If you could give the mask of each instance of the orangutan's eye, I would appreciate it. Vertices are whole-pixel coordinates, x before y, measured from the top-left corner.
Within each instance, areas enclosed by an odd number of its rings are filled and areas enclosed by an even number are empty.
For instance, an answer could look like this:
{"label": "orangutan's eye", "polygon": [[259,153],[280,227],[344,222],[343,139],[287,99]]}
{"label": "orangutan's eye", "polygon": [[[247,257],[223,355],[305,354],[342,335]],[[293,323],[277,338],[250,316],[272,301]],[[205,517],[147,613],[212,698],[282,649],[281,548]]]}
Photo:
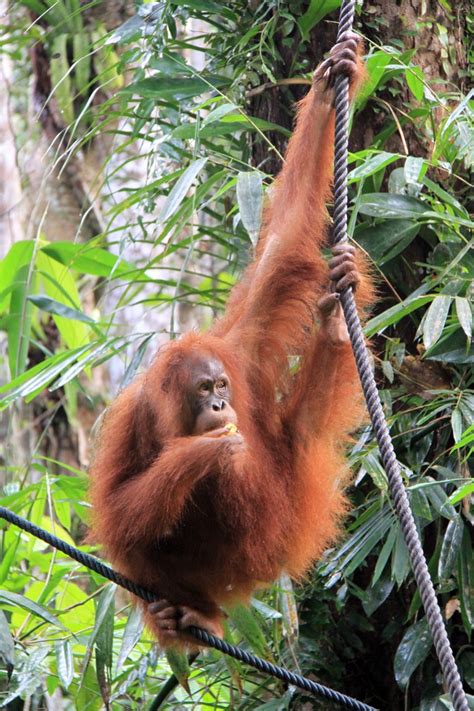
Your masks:
{"label": "orangutan's eye", "polygon": [[209,381],[205,381],[199,385],[199,392],[203,393],[207,393],[210,392],[211,388],[211,385]]}

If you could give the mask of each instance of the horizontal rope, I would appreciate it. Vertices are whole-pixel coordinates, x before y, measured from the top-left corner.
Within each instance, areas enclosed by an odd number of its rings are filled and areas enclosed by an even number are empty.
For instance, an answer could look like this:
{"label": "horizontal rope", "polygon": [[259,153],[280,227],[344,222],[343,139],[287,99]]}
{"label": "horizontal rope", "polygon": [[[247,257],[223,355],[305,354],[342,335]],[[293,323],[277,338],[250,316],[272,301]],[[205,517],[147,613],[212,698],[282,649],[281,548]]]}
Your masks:
{"label": "horizontal rope", "polygon": [[[357,711],[376,711],[373,707],[291,671],[267,661],[234,645],[228,643],[202,629],[190,626],[189,631],[197,641],[213,648],[262,672],[308,692]],[[0,506],[0,517],[64,553],[82,565],[124,588],[145,601],[152,602],[157,599],[155,594],[130,580],[113,569],[91,554],[85,553],[61,539],[8,509]]]}

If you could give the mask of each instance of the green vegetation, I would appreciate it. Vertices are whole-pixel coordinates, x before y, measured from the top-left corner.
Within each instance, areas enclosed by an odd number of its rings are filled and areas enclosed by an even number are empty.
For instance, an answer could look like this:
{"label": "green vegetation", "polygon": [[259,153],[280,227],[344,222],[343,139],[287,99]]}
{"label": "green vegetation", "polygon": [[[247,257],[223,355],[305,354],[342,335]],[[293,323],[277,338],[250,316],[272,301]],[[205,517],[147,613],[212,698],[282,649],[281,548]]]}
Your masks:
{"label": "green vegetation", "polygon": [[[262,197],[290,130],[292,104],[315,64],[311,39],[328,30],[339,2],[261,2],[196,0],[138,4],[137,14],[113,31],[86,15],[91,6],[72,0],[22,0],[13,11],[0,50],[16,60],[19,83],[12,93],[20,105],[30,69],[27,49],[40,42],[50,65],[51,98],[64,122],[63,141],[54,145],[56,168],[106,138],[110,142],[93,189],[102,194],[104,225],[91,239],[72,241],[40,231],[12,245],[0,263],[0,326],[7,342],[0,407],[7,415],[0,503],[70,542],[83,541],[88,514],[86,473],[44,451],[43,438],[61,417],[75,431],[81,407],[100,413],[112,392],[102,401],[92,387],[94,373],[113,367],[121,375],[111,391],[134,376],[158,342],[152,330],[123,327],[122,315],[133,309],[165,313],[168,333],[176,334],[178,305],[195,304],[204,323],[221,310],[256,237]],[[450,83],[430,82],[417,64],[417,55],[396,39],[389,46],[378,41],[378,24],[371,14],[361,15],[358,26],[368,37],[368,80],[355,105],[353,127],[373,121],[371,144],[350,155],[351,238],[369,254],[379,281],[380,301],[365,330],[374,345],[376,375],[400,464],[466,689],[474,694],[474,564],[470,531],[474,522],[470,504],[474,487],[468,465],[474,446],[472,311],[474,266],[472,224],[467,208],[474,139],[472,101]],[[337,549],[329,551],[307,584],[296,589],[284,578],[246,609],[230,611],[228,639],[381,708],[439,710],[452,708],[445,694],[405,547],[390,501],[377,447],[368,428],[359,433],[349,454],[355,476],[346,536]],[[100,578],[27,535],[0,522],[0,703],[9,708],[46,709],[44,697],[60,688],[64,710],[147,709],[173,666],[184,681],[189,672],[180,657],[161,658],[126,598]],[[198,659],[187,680],[193,696],[178,687],[165,707],[281,710],[301,702],[293,691],[211,651]],[[29,428],[36,417],[35,441],[20,464],[9,442],[14,426]],[[134,162],[144,167],[139,183],[120,182]],[[443,25],[433,23],[433,31],[443,38]],[[311,708],[329,708],[313,700]]]}

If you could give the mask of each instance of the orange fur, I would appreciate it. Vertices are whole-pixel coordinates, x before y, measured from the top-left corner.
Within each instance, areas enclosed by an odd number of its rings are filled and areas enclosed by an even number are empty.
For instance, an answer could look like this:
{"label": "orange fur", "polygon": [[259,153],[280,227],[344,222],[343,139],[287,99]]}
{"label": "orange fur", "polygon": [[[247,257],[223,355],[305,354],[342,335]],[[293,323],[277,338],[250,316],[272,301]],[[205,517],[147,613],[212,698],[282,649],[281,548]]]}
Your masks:
{"label": "orange fur", "polygon": [[[274,580],[283,569],[300,578],[337,535],[340,519],[347,507],[341,490],[348,474],[343,452],[362,415],[362,402],[350,344],[332,347],[316,324],[316,301],[327,288],[328,269],[320,254],[327,218],[325,203],[330,191],[334,118],[331,100],[312,90],[299,106],[296,130],[289,144],[286,161],[273,189],[255,259],[232,294],[225,315],[206,335],[189,334],[161,349],[149,370],[121,393],[104,420],[92,472],[91,496],[94,509],[91,537],[102,544],[108,557],[124,574],[176,604],[187,605],[203,612],[219,626],[219,605],[248,598],[257,585]],[[231,437],[213,438],[183,433],[182,396],[189,360],[194,354],[214,356],[222,362],[233,387],[233,403],[246,447],[233,451]],[[367,306],[373,297],[370,279],[365,275],[357,291],[358,305]],[[289,372],[288,357],[299,353],[301,364],[296,377]],[[154,629],[154,618],[145,611],[149,625]]]}

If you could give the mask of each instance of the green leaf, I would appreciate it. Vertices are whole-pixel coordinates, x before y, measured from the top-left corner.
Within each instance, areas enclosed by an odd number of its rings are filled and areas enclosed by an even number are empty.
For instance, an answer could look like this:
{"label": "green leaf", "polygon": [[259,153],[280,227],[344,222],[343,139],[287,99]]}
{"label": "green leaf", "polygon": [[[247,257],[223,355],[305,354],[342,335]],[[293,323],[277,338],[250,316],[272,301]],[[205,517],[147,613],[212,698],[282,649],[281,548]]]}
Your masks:
{"label": "green leaf", "polygon": [[0,608],[0,661],[5,667],[7,671],[8,677],[10,677],[14,667],[14,643],[13,638],[10,632],[8,621],[3,611]]}
{"label": "green leaf", "polygon": [[[100,663],[104,663],[109,660],[108,654],[109,654],[108,642],[110,635],[110,610],[114,611],[114,600],[116,589],[116,585],[111,583],[105,586],[99,598],[96,609],[94,626],[88,637],[85,658],[86,662],[83,667],[82,679],[84,679],[93,647],[98,644],[100,649],[99,655]],[[112,613],[112,631],[113,629],[113,611]]]}
{"label": "green leaf", "polygon": [[254,652],[261,656],[268,657],[270,653],[269,649],[267,645],[264,633],[257,620],[256,615],[249,607],[243,604],[238,604],[227,610],[227,611],[232,622],[248,643]]}
{"label": "green leaf", "polygon": [[17,242],[11,247],[6,255],[0,262],[0,283],[2,291],[2,295],[0,299],[0,310],[3,310],[6,306],[7,299],[9,294],[8,287],[14,283],[16,275],[21,267],[29,264],[33,256],[34,248],[34,240],[27,240]]}
{"label": "green leaf", "polygon": [[356,107],[361,109],[368,99],[374,92],[385,74],[387,65],[392,61],[393,55],[383,51],[376,51],[369,56],[366,61],[366,66],[368,75],[368,79],[360,89],[356,98]]}
{"label": "green leaf", "polygon": [[451,427],[454,439],[457,444],[461,440],[463,433],[463,422],[462,413],[459,407],[456,407],[451,414]]}
{"label": "green leaf", "polygon": [[358,202],[359,212],[366,215],[388,219],[401,219],[408,218],[415,219],[428,212],[426,205],[416,198],[408,196],[388,193],[366,193],[361,196]]}
{"label": "green leaf", "polygon": [[18,397],[23,397],[39,389],[47,386],[63,369],[67,365],[74,362],[78,358],[90,349],[91,345],[69,352],[62,352],[48,358],[8,383],[0,387],[0,394],[9,391],[7,396],[0,402],[0,407],[3,408]]}
{"label": "green leaf", "polygon": [[135,267],[131,264],[103,249],[95,247],[91,247],[86,244],[77,244],[70,242],[55,242],[43,247],[40,251],[67,267],[80,273],[108,277],[119,277],[129,273],[135,271]]}
{"label": "green leaf", "polygon": [[472,635],[472,631],[474,624],[474,557],[469,533],[465,527],[460,553],[458,557],[458,574],[459,590],[461,606],[461,614],[465,631],[468,636]]}
{"label": "green leaf", "polygon": [[[207,139],[248,131],[254,132],[277,131],[285,135],[290,135],[288,131],[283,127],[277,124],[254,117],[248,116],[241,114],[232,114],[225,117],[219,122],[204,126],[199,129],[199,137],[202,139]],[[188,139],[193,139],[196,137],[197,127],[195,123],[183,123],[173,130],[172,134],[173,138]]]}
{"label": "green leaf", "polygon": [[168,195],[158,218],[159,222],[164,222],[176,213],[176,212],[199,173],[207,162],[207,158],[200,158],[193,162],[185,169]]}
{"label": "green leaf", "polygon": [[263,204],[263,194],[262,177],[260,173],[253,171],[251,172],[239,172],[237,178],[237,187],[236,191],[240,214],[243,224],[249,235],[253,245],[256,246],[260,230]]}
{"label": "green leaf", "polygon": [[391,325],[396,323],[409,314],[432,300],[431,296],[420,295],[416,296],[412,294],[403,301],[388,309],[377,316],[369,320],[366,325],[364,330],[367,336],[370,337],[381,331]]}
{"label": "green leaf", "polygon": [[406,183],[410,185],[411,184],[419,185],[423,177],[426,170],[427,166],[423,158],[408,156],[405,161],[403,170]]}
{"label": "green leaf", "polygon": [[376,264],[381,266],[392,259],[404,250],[413,240],[418,234],[420,227],[418,224],[410,220],[401,219],[399,220],[387,220],[381,223],[368,227],[358,228],[355,232],[354,239],[361,247],[367,251]]}
{"label": "green leaf", "polygon": [[13,377],[20,375],[24,371],[27,361],[30,337],[33,307],[28,301],[28,297],[32,279],[31,265],[24,265],[18,269],[15,275],[11,293],[8,326],[8,350],[10,370]]}
{"label": "green leaf", "polygon": [[42,619],[52,625],[63,630],[66,630],[57,617],[50,612],[49,609],[33,601],[22,595],[4,590],[0,590],[0,599],[4,604],[22,608],[31,614]]}
{"label": "green leaf", "polygon": [[426,477],[426,481],[432,483],[425,490],[427,496],[435,510],[442,516],[450,520],[454,520],[459,516],[453,506],[450,505],[447,495],[441,485],[436,482],[430,477]]}
{"label": "green leaf", "polygon": [[454,505],[463,499],[471,496],[474,492],[474,481],[469,481],[458,489],[452,494],[450,496],[448,500],[450,504]]}
{"label": "green leaf", "polygon": [[46,312],[66,318],[80,321],[86,323],[95,324],[94,320],[82,312],[71,308],[55,300],[45,296],[28,296],[27,298],[40,309]]}
{"label": "green leaf", "polygon": [[434,298],[425,316],[423,327],[423,343],[427,349],[436,343],[440,337],[443,330],[452,301],[452,296],[441,294]]}
{"label": "green leaf", "polygon": [[376,584],[382,574],[395,545],[397,538],[398,527],[393,526],[389,532],[377,560],[374,571],[372,582],[373,587]]}
{"label": "green leaf", "polygon": [[365,613],[369,617],[379,608],[388,597],[393,589],[394,585],[394,581],[386,578],[380,580],[374,585],[373,585],[366,590],[366,595],[362,603]]}
{"label": "green leaf", "polygon": [[[96,672],[102,697],[106,705],[109,694],[108,683],[112,667],[112,657],[114,633],[114,616],[115,612],[114,597],[106,588],[101,595],[96,615],[102,618],[96,637],[95,643],[96,661]],[[104,598],[103,606],[104,610],[103,616],[101,608],[102,598]]]}
{"label": "green leaf", "polygon": [[299,620],[295,593],[291,579],[286,573],[282,573],[278,581],[278,591],[279,607],[281,608],[283,616],[283,623],[289,640],[297,639],[299,630]]}
{"label": "green leaf", "polygon": [[124,631],[120,651],[118,655],[116,669],[117,674],[121,670],[123,665],[138,642],[141,636],[144,627],[142,615],[138,607],[132,607]]}
{"label": "green leaf", "polygon": [[71,645],[69,640],[62,640],[55,643],[55,648],[57,669],[59,678],[64,688],[68,689],[73,680],[74,674],[74,666]]}
{"label": "green leaf", "polygon": [[203,127],[211,123],[219,120],[231,112],[235,112],[237,108],[235,104],[229,103],[220,104],[220,105],[211,111],[209,113],[202,122]]}
{"label": "green leaf", "polygon": [[471,339],[472,335],[472,324],[473,320],[471,304],[467,298],[460,297],[456,296],[455,299],[456,312],[458,320],[462,328],[468,339]]}
{"label": "green leaf", "polygon": [[428,625],[426,618],[424,618],[410,627],[405,633],[396,652],[394,662],[394,672],[397,683],[402,690],[406,688],[412,674],[417,668],[427,658],[432,646],[432,640]]}
{"label": "green leaf", "polygon": [[421,102],[424,97],[424,85],[423,72],[420,67],[415,65],[416,66],[407,67],[405,70],[405,77],[408,85],[414,96],[417,100]]}
{"label": "green leaf", "polygon": [[161,75],[153,76],[133,83],[121,90],[121,93],[132,94],[147,98],[147,97],[159,100],[174,100],[178,101],[182,99],[198,96],[205,92],[230,84],[230,80],[224,77],[202,74],[202,78],[196,76],[190,77],[176,77]]}
{"label": "green leaf", "polygon": [[169,647],[165,652],[167,660],[172,671],[181,685],[189,694],[190,692],[188,681],[191,669],[189,665],[188,656],[183,652]]}
{"label": "green leaf", "polygon": [[314,26],[318,24],[325,16],[340,6],[342,0],[311,0],[308,8],[304,14],[298,19],[298,25],[303,39],[307,40],[310,32]]}
{"label": "green leaf", "polygon": [[358,166],[350,171],[348,175],[348,182],[350,183],[355,182],[368,177],[378,172],[393,162],[400,158],[399,154],[389,153],[384,151],[380,151],[370,156]]}
{"label": "green leaf", "polygon": [[392,555],[392,576],[400,587],[402,585],[410,571],[410,562],[408,550],[402,530],[399,527],[395,544]]}
{"label": "green leaf", "polygon": [[445,579],[450,576],[455,566],[461,546],[464,530],[464,523],[459,515],[456,519],[449,521],[442,543],[438,565],[438,575],[440,579]]}
{"label": "green leaf", "polygon": [[[82,313],[80,308],[81,302],[77,285],[70,271],[61,266],[53,259],[48,256],[44,251],[40,251],[37,257],[37,267],[43,279],[43,287],[48,297],[57,302],[64,303],[78,313]],[[73,319],[53,313],[53,318],[65,344],[72,349],[82,346],[89,340],[89,331],[83,323],[86,318]],[[94,323],[92,319],[89,323]]]}

